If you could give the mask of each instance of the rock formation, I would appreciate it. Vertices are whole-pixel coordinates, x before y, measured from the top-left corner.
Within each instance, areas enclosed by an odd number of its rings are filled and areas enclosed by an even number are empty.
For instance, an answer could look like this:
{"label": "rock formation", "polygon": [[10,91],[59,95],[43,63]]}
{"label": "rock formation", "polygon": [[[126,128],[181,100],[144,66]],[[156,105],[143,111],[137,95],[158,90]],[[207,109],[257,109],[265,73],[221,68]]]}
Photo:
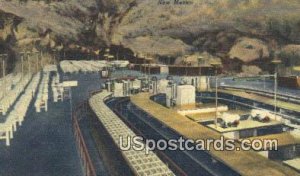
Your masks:
{"label": "rock formation", "polygon": [[296,0],[243,0],[239,1],[233,0],[220,1],[216,0],[182,0],[177,4],[172,0],[85,0],[35,1],[1,0],[0,5],[0,52],[10,51],[14,52],[35,48],[39,50],[59,51],[66,50],[87,53],[92,53],[112,45],[120,45],[131,50],[136,53],[142,53],[156,58],[170,56],[176,59],[188,54],[200,52],[209,52],[212,56],[221,58],[223,63],[231,59],[238,59],[242,64],[262,66],[256,62],[261,59],[268,64],[276,56],[287,57],[286,52],[290,53],[290,47],[300,45],[300,30],[299,26],[300,20],[300,2]]}

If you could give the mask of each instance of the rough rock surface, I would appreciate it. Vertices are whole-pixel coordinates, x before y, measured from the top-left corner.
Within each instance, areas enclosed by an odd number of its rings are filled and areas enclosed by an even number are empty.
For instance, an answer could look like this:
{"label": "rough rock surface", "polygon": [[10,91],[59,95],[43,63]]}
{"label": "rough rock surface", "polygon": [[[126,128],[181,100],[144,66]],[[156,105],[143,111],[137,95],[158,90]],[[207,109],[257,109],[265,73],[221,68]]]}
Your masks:
{"label": "rough rock surface", "polygon": [[229,53],[229,55],[231,59],[236,58],[244,62],[244,63],[248,63],[261,59],[269,57],[269,51],[267,45],[262,41],[257,39],[245,38],[242,38],[238,39],[236,44],[232,47]]}
{"label": "rough rock surface", "polygon": [[282,52],[286,54],[291,55],[300,56],[300,45],[287,45],[283,47],[281,51]]}
{"label": "rough rock surface", "polygon": [[[186,0],[191,3],[179,5],[174,4],[174,0],[163,0],[171,4],[160,4],[158,0],[57,0],[46,3],[42,0],[38,1],[21,1],[16,0],[6,1],[2,0],[0,4],[0,51],[9,50],[17,51],[34,48],[54,49],[59,50],[64,49],[77,50],[81,52],[94,52],[100,48],[112,45],[121,45],[134,51],[155,57],[163,56],[182,57],[183,55],[206,51],[215,56],[220,56],[223,61],[231,57],[237,57],[247,63],[256,60],[261,54],[261,48],[263,57],[274,57],[274,53],[287,44],[300,44],[300,30],[299,26],[300,20],[300,0],[224,0],[220,1],[216,0]],[[239,41],[241,38],[251,43],[256,49],[243,48]],[[232,52],[237,49],[241,51]],[[245,53],[242,57],[240,53]]]}
{"label": "rough rock surface", "polygon": [[242,65],[242,74],[241,72],[240,76],[254,76],[260,74],[262,71],[259,67],[255,66],[248,66],[244,65],[243,67]]}

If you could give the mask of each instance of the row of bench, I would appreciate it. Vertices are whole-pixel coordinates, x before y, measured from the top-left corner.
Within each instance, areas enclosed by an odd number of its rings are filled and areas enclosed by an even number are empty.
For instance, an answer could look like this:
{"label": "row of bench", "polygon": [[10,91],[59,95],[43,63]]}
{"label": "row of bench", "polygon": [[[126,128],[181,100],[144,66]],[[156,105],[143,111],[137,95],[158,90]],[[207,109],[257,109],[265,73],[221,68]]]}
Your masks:
{"label": "row of bench", "polygon": [[66,73],[75,73],[82,72],[86,73],[91,72],[98,72],[102,70],[103,70],[104,67],[114,67],[123,68],[128,67],[129,63],[129,61],[124,60],[120,60],[108,62],[103,60],[99,61],[93,60],[88,60],[90,61],[84,60],[77,61],[71,60],[65,60],[60,62],[60,66],[63,72]]}
{"label": "row of bench", "polygon": [[[49,91],[48,89],[50,77],[50,72],[54,72],[56,73],[53,78],[51,86],[53,90],[54,97],[54,101],[55,101],[61,98],[64,90],[63,85],[60,81],[60,77],[57,70],[54,66],[49,66],[48,68],[38,73],[33,76],[29,74],[22,77],[11,81],[13,83],[13,87],[10,91],[6,92],[6,96],[0,99],[0,109],[3,115],[0,120],[0,139],[6,139],[6,145],[8,146],[10,145],[10,141],[13,137],[13,133],[17,130],[17,126],[22,124],[28,110],[30,104],[37,91],[38,91],[36,100],[34,104],[36,112],[40,112],[42,107],[47,111],[48,107]],[[11,78],[13,76],[8,76]],[[19,83],[17,80],[19,79]]]}
{"label": "row of bench", "polygon": [[54,102],[63,101],[63,96],[64,88],[62,84],[61,82],[60,84],[60,76],[57,72],[53,77],[51,85],[52,90],[53,94],[53,100]]}
{"label": "row of bench", "polygon": [[37,89],[39,82],[40,78],[40,74],[36,74],[32,79],[25,90],[20,96],[19,100],[16,103],[12,109],[7,115],[5,120],[1,123],[0,124],[0,139],[5,139],[6,141],[6,145],[8,146],[10,145],[10,141],[13,137],[13,133],[17,130],[17,126],[22,124],[23,121],[25,117],[31,102]]}
{"label": "row of bench", "polygon": [[[127,144],[127,137],[133,137],[137,136],[130,128],[126,126],[127,125],[107,107],[104,102],[105,98],[109,97],[112,94],[106,91],[100,93],[95,95],[89,99],[90,106],[97,116],[100,121],[104,126],[109,133],[113,140],[120,150],[121,149],[121,145],[126,146]],[[138,175],[174,175],[174,173],[168,168],[166,164],[161,161],[155,153],[151,152],[147,155],[145,149],[140,151],[136,151],[131,148],[125,151],[121,151],[126,160],[137,176]],[[123,137],[124,144],[120,144],[120,137]]]}
{"label": "row of bench", "polygon": [[48,109],[48,92],[48,87],[50,76],[50,72],[42,72],[42,80],[38,91],[37,98],[35,102],[36,113],[37,112],[41,112],[41,108],[45,108],[44,109],[46,113]]}
{"label": "row of bench", "polygon": [[20,94],[24,91],[25,87],[29,82],[31,78],[31,76],[32,75],[28,74],[22,77],[24,78],[17,81],[17,80],[12,81],[12,85],[10,90],[9,88],[8,92],[7,90],[0,100],[0,112],[2,115],[6,115],[7,112],[11,106],[16,100]]}
{"label": "row of bench", "polygon": [[58,68],[57,65],[51,64],[49,65],[44,66],[43,71],[46,72],[58,72]]}
{"label": "row of bench", "polygon": [[60,66],[63,72],[66,73],[70,73],[87,72],[98,72],[102,70],[103,68],[108,66],[107,62],[105,61],[83,61],[85,60],[78,61],[70,60],[60,61]]}

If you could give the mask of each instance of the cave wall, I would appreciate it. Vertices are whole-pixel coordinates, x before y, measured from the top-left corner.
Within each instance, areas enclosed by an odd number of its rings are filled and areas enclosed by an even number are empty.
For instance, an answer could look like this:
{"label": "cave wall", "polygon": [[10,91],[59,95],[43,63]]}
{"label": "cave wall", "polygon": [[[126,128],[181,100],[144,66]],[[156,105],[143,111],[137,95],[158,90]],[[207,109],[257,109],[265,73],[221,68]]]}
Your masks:
{"label": "cave wall", "polygon": [[[298,54],[300,41],[300,20],[299,16],[300,2],[296,0],[281,1],[277,0],[242,0],[206,1],[190,0],[191,4],[174,5],[171,0],[169,5],[164,5],[155,0],[151,1],[145,0],[94,0],[26,1],[10,0],[12,1],[0,1],[0,53],[10,53],[10,64],[16,63],[15,53],[26,50],[37,50],[52,54],[54,50],[60,54],[64,51],[78,53],[84,58],[101,51],[106,47],[119,45],[125,48],[129,48],[133,53],[140,53],[156,59],[167,57],[177,58],[187,54],[192,54],[196,52],[208,52],[213,56],[221,58],[223,63],[229,63],[233,60],[239,60],[240,65],[236,66],[240,72],[243,65],[255,65],[264,70],[269,67],[269,62],[275,57],[281,57],[285,60],[285,64],[290,66],[298,63],[299,58]],[[242,52],[252,53],[250,61],[246,60]],[[295,46],[293,50],[285,48],[291,45]],[[236,68],[228,67],[229,71]]]}

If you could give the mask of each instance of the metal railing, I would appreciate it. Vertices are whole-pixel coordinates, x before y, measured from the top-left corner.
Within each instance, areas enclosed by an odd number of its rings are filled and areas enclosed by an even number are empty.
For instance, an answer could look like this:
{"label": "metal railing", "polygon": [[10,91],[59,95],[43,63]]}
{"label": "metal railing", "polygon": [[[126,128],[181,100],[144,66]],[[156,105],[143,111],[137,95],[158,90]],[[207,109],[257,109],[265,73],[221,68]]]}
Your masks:
{"label": "metal railing", "polygon": [[[255,93],[261,95],[262,95],[270,97],[274,97],[274,91],[269,91],[263,90],[247,87],[241,87],[235,86],[223,85],[218,87],[225,89],[230,89],[245,90],[247,93],[247,91],[251,93]],[[289,101],[293,102],[297,104],[300,104],[300,98],[298,98],[296,94],[294,95],[286,93],[278,93],[278,98],[285,101]]]}
{"label": "metal railing", "polygon": [[78,122],[79,113],[82,113],[82,109],[83,111],[87,106],[87,102],[82,102],[84,103],[79,104],[75,109],[72,116],[72,120],[73,130],[77,146],[80,156],[84,170],[84,175],[87,176],[95,176],[97,175],[92,161],[90,156],[86,145]]}

